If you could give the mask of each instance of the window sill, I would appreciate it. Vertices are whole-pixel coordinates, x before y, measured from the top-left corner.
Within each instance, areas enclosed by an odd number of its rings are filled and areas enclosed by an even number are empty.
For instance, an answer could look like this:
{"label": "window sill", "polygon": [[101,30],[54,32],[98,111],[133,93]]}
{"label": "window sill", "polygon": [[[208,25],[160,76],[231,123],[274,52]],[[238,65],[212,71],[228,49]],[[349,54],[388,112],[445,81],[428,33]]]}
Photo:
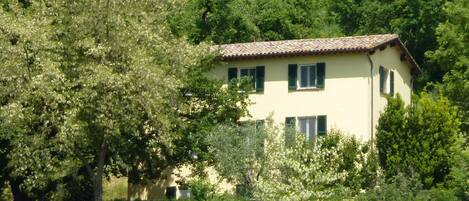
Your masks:
{"label": "window sill", "polygon": [[293,89],[289,89],[289,92],[300,91],[315,91],[324,90],[324,88],[311,87],[309,88],[301,88]]}
{"label": "window sill", "polygon": [[238,93],[242,93],[253,94],[262,94],[265,92],[263,91],[259,91],[253,90],[251,91],[238,91]]}
{"label": "window sill", "polygon": [[394,97],[394,95],[388,92],[380,92],[380,94],[382,97],[386,97],[389,96]]}

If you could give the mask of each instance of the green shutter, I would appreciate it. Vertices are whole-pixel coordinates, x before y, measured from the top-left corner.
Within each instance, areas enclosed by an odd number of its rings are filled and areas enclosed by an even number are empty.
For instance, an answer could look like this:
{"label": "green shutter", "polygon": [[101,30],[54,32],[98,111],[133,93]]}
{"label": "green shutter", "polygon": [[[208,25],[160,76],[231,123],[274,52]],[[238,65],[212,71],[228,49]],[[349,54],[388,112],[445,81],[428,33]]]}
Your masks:
{"label": "green shutter", "polygon": [[317,73],[317,85],[316,83],[317,88],[324,88],[325,86],[325,63],[317,63],[316,71]]}
{"label": "green shutter", "polygon": [[256,120],[255,123],[257,125],[255,125],[258,130],[263,128],[265,124],[265,120]]}
{"label": "green shutter", "polygon": [[264,87],[265,73],[265,67],[263,66],[257,66],[256,69],[256,79],[255,77],[256,85],[256,92],[260,92],[264,91]]}
{"label": "green shutter", "polygon": [[289,64],[288,67],[288,89],[291,90],[296,90],[297,88],[297,71],[298,65],[296,64]]}
{"label": "green shutter", "polygon": [[394,96],[394,73],[392,70],[390,73],[390,95],[393,96]]}
{"label": "green shutter", "polygon": [[296,118],[294,117],[286,117],[285,120],[285,145],[287,146],[291,146],[293,143],[294,138],[295,140],[296,126]]}
{"label": "green shutter", "polygon": [[379,82],[380,86],[379,84],[380,88],[380,92],[384,92],[384,87],[385,75],[385,71],[383,66],[380,66],[379,68],[379,72],[380,84]]}
{"label": "green shutter", "polygon": [[237,68],[228,68],[228,83],[229,85],[232,81],[232,80],[237,78],[238,71]]}
{"label": "green shutter", "polygon": [[317,117],[317,135],[320,136],[325,135],[327,132],[327,117],[326,115],[322,115]]}

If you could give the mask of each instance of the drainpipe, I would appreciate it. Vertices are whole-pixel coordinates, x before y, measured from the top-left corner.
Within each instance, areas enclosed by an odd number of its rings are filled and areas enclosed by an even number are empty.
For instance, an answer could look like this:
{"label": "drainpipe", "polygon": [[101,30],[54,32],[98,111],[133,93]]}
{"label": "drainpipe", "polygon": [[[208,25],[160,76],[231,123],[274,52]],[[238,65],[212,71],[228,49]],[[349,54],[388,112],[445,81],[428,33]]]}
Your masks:
{"label": "drainpipe", "polygon": [[370,137],[371,145],[371,151],[373,151],[374,147],[374,121],[373,123],[374,117],[374,95],[373,91],[374,87],[373,80],[373,62],[370,56],[370,54],[371,53],[367,52],[367,57],[370,64],[370,73],[371,83],[370,81],[371,88],[370,93],[371,91],[371,97],[370,116],[370,129],[371,139]]}

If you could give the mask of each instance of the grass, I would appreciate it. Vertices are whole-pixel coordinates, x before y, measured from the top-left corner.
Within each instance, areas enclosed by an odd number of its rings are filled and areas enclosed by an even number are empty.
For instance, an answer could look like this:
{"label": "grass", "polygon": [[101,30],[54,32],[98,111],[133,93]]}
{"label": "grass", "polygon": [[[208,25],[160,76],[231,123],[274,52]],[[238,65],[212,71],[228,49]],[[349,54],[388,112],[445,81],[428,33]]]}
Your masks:
{"label": "grass", "polygon": [[125,200],[127,199],[127,179],[126,177],[120,178],[116,178],[112,177],[109,181],[105,181],[103,185],[103,199],[104,201]]}

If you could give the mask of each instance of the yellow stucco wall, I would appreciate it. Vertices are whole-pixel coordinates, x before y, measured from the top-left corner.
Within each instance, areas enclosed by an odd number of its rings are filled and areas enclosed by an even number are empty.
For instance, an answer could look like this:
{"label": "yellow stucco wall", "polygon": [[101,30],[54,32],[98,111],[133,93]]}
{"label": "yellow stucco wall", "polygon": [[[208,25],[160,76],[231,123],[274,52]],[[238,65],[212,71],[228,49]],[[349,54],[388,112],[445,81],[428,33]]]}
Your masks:
{"label": "yellow stucco wall", "polygon": [[387,69],[394,71],[395,77],[395,93],[399,93],[406,105],[409,105],[411,101],[412,91],[412,77],[409,64],[405,61],[400,61],[400,51],[398,47],[389,47],[383,50],[377,50],[371,57],[374,63],[373,75],[374,85],[374,115],[373,122],[376,127],[380,114],[382,113],[386,105],[387,101],[384,94],[379,92],[379,69],[378,69],[380,65]]}
{"label": "yellow stucco wall", "polygon": [[[286,117],[314,116],[319,115],[327,115],[327,125],[328,131],[332,128],[339,129],[362,140],[369,140],[371,136],[371,91],[370,64],[366,53],[343,54],[289,57],[243,60],[231,61],[222,66],[218,67],[211,72],[212,76],[222,79],[227,83],[227,68],[232,67],[253,67],[261,65],[265,65],[265,80],[264,93],[252,93],[249,97],[251,104],[248,109],[253,119],[264,119],[271,114],[275,123],[284,123]],[[400,61],[400,53],[397,46],[375,51],[370,57],[374,64],[373,74],[374,96],[373,118],[375,127],[378,119],[386,104],[385,96],[379,90],[379,66],[381,65],[395,72],[395,92],[400,93],[406,103],[410,103],[411,91],[411,80],[410,69],[407,63]],[[288,91],[288,64],[304,64],[326,62],[325,89]]]}
{"label": "yellow stucco wall", "polygon": [[[312,116],[321,115],[327,115],[327,129],[336,128],[349,132],[366,139],[369,132],[367,124],[369,118],[369,113],[368,90],[367,91],[369,72],[368,67],[368,62],[364,56],[359,54],[344,54],[340,55],[309,56],[299,57],[277,58],[270,59],[237,61],[230,62],[214,71],[216,76],[226,80],[227,72],[227,67],[243,67],[265,65],[265,75],[264,92],[261,94],[253,94],[249,96],[252,103],[249,107],[249,111],[254,119],[265,119],[271,112],[274,121],[278,123],[284,123],[286,117]],[[306,90],[288,91],[288,64],[301,64],[316,63],[318,62],[326,62],[326,71],[325,88],[316,90]]]}

